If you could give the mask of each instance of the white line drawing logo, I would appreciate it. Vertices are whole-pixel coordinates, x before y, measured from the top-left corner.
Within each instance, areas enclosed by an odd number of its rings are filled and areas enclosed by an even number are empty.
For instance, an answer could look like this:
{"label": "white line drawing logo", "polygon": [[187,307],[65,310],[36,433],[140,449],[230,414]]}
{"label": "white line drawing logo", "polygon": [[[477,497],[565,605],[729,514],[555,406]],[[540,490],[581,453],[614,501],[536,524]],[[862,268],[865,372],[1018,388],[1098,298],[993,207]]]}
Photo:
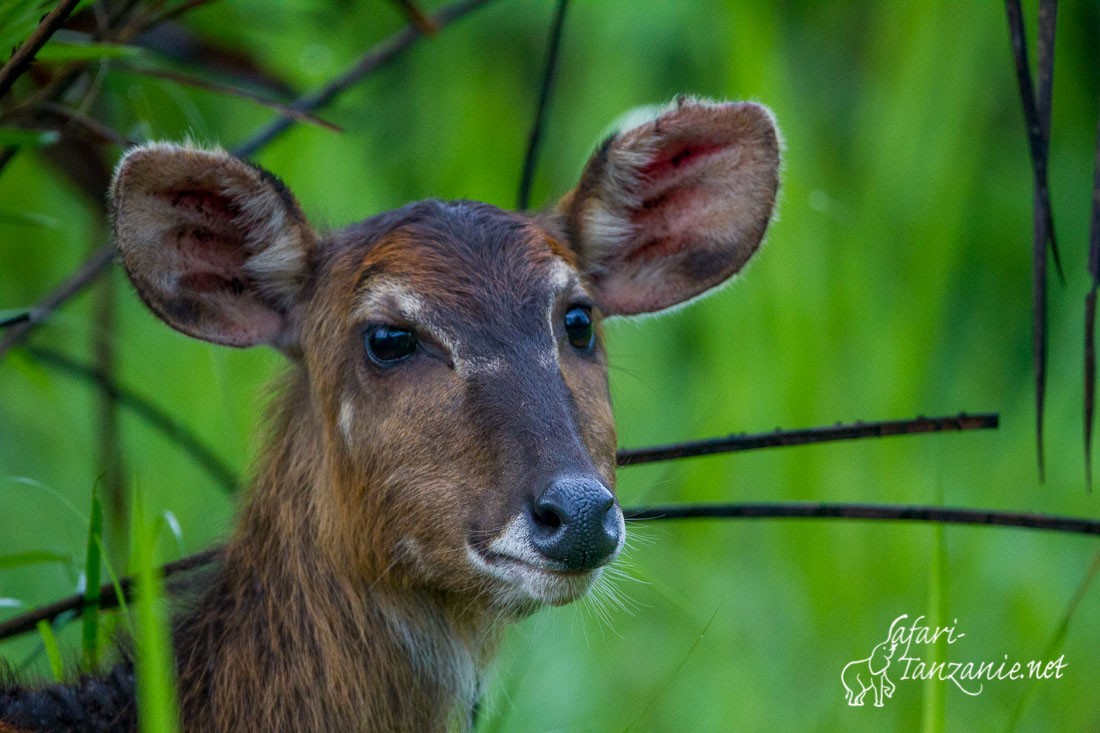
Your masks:
{"label": "white line drawing logo", "polygon": [[[882,708],[886,698],[892,698],[897,686],[887,673],[891,666],[899,682],[936,680],[953,683],[958,690],[971,697],[981,695],[985,682],[1060,679],[1068,665],[1063,654],[1055,659],[1012,660],[1004,653],[1001,660],[964,661],[948,659],[956,654],[954,645],[967,635],[959,630],[957,618],[950,626],[930,625],[923,614],[909,621],[908,613],[894,618],[884,641],[876,645],[868,657],[847,663],[842,670],[841,679],[847,704],[853,707],[863,707],[868,692],[873,693],[873,706]],[[942,656],[938,659],[933,647],[941,642]]]}
{"label": "white line drawing logo", "polygon": [[842,669],[841,680],[845,690],[845,698],[849,706],[863,706],[866,694],[870,691],[874,693],[874,706],[884,707],[884,698],[891,698],[896,688],[886,673],[897,646],[888,635],[886,640],[877,645],[868,658],[850,662]]}

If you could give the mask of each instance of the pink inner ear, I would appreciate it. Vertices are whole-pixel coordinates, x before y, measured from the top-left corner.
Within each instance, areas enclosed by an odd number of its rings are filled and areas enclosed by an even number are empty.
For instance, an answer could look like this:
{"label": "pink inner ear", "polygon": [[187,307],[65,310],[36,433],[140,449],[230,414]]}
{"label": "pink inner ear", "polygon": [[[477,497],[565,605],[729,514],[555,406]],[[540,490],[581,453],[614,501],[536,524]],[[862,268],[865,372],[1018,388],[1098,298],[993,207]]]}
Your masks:
{"label": "pink inner ear", "polygon": [[639,171],[645,180],[656,183],[671,174],[675,174],[703,157],[720,152],[729,148],[730,144],[712,143],[686,143],[679,146],[674,146],[662,151],[649,163]]}

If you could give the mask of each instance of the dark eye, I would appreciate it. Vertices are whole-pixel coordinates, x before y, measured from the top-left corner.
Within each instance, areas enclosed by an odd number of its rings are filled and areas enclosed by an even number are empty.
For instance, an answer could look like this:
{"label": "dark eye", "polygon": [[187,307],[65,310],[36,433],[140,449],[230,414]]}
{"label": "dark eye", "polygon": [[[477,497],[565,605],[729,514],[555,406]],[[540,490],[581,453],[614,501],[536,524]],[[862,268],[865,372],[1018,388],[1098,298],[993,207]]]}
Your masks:
{"label": "dark eye", "polygon": [[585,306],[573,306],[565,313],[564,322],[565,331],[572,346],[581,351],[588,351],[594,344],[594,332],[591,309]]}
{"label": "dark eye", "polygon": [[368,328],[364,333],[365,348],[368,356],[375,364],[385,367],[391,366],[413,354],[417,347],[417,341],[414,333],[406,329],[390,326],[376,325]]}

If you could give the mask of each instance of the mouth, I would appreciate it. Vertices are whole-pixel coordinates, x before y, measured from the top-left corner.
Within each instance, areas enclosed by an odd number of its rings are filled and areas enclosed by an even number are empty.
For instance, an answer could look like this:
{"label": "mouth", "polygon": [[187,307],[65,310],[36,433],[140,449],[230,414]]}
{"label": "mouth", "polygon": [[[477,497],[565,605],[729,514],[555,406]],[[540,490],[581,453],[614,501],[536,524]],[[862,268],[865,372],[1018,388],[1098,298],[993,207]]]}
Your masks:
{"label": "mouth", "polygon": [[586,593],[602,572],[603,567],[573,570],[562,567],[553,561],[539,557],[532,552],[521,557],[516,554],[494,550],[490,548],[480,549],[467,545],[467,555],[472,565],[484,575],[492,579],[497,587],[495,594],[502,605],[521,606],[533,603],[558,606],[577,600]]}

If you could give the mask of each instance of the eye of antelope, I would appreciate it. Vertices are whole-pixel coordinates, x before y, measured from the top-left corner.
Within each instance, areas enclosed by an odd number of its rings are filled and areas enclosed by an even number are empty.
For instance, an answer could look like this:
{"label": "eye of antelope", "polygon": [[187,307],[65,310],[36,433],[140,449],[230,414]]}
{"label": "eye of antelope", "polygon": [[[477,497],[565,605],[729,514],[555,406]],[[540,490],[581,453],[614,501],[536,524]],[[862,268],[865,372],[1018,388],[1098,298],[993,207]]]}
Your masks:
{"label": "eye of antelope", "polygon": [[406,359],[416,351],[418,342],[415,335],[411,330],[394,326],[377,324],[370,326],[363,332],[364,346],[369,359],[377,365],[383,367],[390,367]]}
{"label": "eye of antelope", "polygon": [[576,304],[567,310],[564,317],[564,325],[567,337],[572,346],[580,351],[590,351],[594,343],[594,330],[590,307]]}

